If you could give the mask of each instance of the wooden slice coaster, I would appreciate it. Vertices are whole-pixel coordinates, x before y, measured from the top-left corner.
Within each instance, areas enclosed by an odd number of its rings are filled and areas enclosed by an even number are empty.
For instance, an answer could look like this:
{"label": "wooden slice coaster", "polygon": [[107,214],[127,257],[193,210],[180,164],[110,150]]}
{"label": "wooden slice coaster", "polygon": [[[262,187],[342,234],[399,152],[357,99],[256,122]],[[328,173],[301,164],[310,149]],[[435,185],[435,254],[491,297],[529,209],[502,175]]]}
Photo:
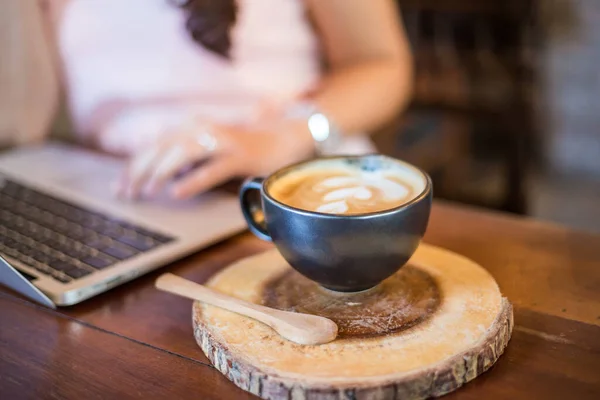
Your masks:
{"label": "wooden slice coaster", "polygon": [[338,324],[340,335],[333,343],[317,346],[301,346],[283,339],[268,327],[251,319],[213,307],[195,303],[193,312],[194,332],[197,342],[215,367],[239,387],[266,399],[419,399],[442,395],[456,389],[490,368],[503,352],[509,340],[513,325],[512,306],[502,297],[494,279],[479,265],[459,255],[436,247],[421,245],[409,263],[375,289],[357,294],[343,294],[327,291],[292,270],[282,257],[274,250],[236,262],[213,277],[208,285],[220,291],[248,301],[282,309],[327,316]]}

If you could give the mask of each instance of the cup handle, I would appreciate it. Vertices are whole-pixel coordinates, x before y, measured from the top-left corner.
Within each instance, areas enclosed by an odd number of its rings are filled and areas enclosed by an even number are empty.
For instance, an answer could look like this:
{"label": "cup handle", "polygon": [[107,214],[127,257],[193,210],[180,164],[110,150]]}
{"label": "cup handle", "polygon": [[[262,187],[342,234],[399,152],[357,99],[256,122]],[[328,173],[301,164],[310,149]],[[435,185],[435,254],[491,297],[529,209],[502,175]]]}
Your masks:
{"label": "cup handle", "polygon": [[251,232],[259,238],[266,241],[273,241],[267,230],[264,216],[261,221],[257,219],[257,210],[263,211],[260,201],[251,201],[248,195],[250,191],[257,191],[260,193],[262,186],[263,178],[248,178],[242,185],[239,196],[242,212]]}

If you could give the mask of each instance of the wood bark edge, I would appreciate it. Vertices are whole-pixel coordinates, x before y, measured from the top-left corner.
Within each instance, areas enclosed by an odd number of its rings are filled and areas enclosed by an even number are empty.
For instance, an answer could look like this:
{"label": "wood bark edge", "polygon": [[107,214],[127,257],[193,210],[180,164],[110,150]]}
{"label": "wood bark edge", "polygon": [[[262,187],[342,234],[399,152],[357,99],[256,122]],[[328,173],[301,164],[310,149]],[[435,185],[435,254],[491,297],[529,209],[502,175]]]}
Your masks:
{"label": "wood bark edge", "polygon": [[504,351],[510,339],[514,323],[512,305],[503,297],[500,313],[477,345],[432,366],[386,379],[373,377],[373,383],[361,383],[361,385],[312,383],[308,380],[297,380],[266,373],[242,360],[214,338],[201,317],[202,312],[198,303],[194,304],[193,313],[195,339],[206,356],[216,368],[237,386],[264,399],[276,400],[281,399],[299,400],[318,399],[395,399],[423,399],[444,395],[457,389],[489,369],[498,359]]}

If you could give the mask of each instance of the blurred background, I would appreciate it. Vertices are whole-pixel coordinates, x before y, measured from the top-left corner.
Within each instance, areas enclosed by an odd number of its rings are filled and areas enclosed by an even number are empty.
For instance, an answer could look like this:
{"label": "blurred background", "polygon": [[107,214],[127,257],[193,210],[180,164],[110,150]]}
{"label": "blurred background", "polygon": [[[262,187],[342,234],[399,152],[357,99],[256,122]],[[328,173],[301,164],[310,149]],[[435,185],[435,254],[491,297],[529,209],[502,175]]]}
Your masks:
{"label": "blurred background", "polygon": [[549,220],[587,230],[600,231],[600,108],[598,103],[600,92],[600,0],[398,0],[414,53],[416,65],[415,95],[409,110],[396,121],[375,136],[381,151],[407,160],[427,170],[433,177],[436,197]]}
{"label": "blurred background", "polygon": [[[416,62],[415,93],[408,110],[374,136],[379,151],[408,161],[425,169],[434,178],[435,197],[560,223],[576,228],[600,232],[600,91],[600,0],[396,0],[400,7]],[[55,124],[55,132],[68,132],[67,118],[62,117]]]}

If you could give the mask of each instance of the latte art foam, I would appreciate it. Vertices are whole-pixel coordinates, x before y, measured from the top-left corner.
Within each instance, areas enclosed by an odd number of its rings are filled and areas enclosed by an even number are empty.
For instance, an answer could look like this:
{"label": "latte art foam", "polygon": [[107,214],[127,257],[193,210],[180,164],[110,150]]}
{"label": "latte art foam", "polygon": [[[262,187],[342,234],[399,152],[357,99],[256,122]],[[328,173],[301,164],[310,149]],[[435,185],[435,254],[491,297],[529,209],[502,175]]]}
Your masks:
{"label": "latte art foam", "polygon": [[334,214],[361,214],[380,211],[400,206],[415,197],[415,189],[389,171],[335,170],[324,170],[316,169],[312,170],[294,172],[274,182],[269,191],[272,196],[283,203],[303,210]]}

